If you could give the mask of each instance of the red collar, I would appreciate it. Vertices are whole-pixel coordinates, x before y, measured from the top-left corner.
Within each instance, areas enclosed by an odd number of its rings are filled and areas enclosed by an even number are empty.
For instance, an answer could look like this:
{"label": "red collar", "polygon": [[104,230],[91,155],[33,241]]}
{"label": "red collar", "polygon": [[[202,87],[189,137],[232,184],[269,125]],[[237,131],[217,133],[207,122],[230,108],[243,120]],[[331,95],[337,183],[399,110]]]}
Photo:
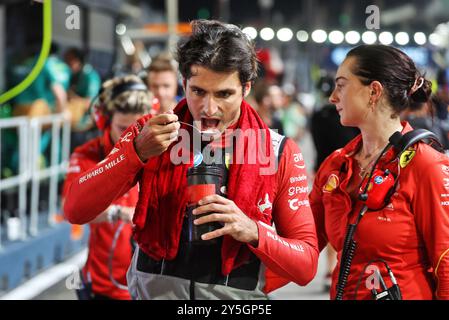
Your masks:
{"label": "red collar", "polygon": [[[346,158],[353,157],[357,151],[361,148],[362,144],[362,135],[360,134],[352,140],[344,147],[341,149],[341,153],[340,155]],[[392,160],[393,160],[396,155],[395,149],[391,148],[382,156],[380,163],[381,162],[388,162]],[[401,121],[401,125],[403,126],[401,133],[404,134],[408,132],[413,130],[413,129],[407,121]]]}

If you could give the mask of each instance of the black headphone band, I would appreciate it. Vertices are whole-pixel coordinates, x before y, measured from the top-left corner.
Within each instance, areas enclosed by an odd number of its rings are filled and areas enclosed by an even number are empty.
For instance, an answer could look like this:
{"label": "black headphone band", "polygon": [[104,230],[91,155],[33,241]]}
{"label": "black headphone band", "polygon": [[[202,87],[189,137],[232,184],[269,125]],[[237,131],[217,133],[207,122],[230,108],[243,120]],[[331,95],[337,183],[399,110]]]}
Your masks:
{"label": "black headphone band", "polygon": [[100,95],[102,91],[100,90],[90,101],[88,109],[88,111],[91,115],[92,114],[94,107],[95,104],[99,98]]}
{"label": "black headphone band", "polygon": [[113,100],[122,93],[128,91],[148,91],[148,89],[146,85],[142,83],[138,82],[125,82],[118,85],[113,88],[111,96],[111,100]]}
{"label": "black headphone band", "polygon": [[[416,129],[406,133],[400,137],[399,141],[395,142],[391,141],[398,152],[399,157],[405,150],[419,141],[424,140],[428,140],[432,143],[430,145],[440,152],[444,153],[444,149],[441,143],[436,135],[432,132],[428,130],[424,129]],[[436,145],[432,144],[433,141]]]}

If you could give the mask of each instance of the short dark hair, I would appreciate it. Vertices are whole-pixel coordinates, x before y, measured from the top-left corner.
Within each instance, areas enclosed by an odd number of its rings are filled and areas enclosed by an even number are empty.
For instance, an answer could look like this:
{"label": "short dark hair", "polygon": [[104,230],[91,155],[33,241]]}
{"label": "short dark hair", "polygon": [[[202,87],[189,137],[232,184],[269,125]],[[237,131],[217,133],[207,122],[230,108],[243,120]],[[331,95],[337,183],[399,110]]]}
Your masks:
{"label": "short dark hair", "polygon": [[[356,63],[351,71],[358,76],[361,81],[364,85],[368,85],[373,81],[379,81],[384,87],[388,100],[397,116],[404,110],[408,108],[413,108],[418,104],[430,102],[431,90],[432,85],[430,81],[425,79],[419,71],[410,57],[400,50],[391,46],[381,45],[361,45],[348,52],[347,57],[355,57]],[[411,91],[419,77],[423,77],[423,84],[419,89],[414,92]]]}
{"label": "short dark hair", "polygon": [[85,60],[85,53],[80,49],[76,47],[70,47],[65,51],[64,56],[66,58],[70,56],[73,57],[81,62],[81,64],[84,64]]}
{"label": "short dark hair", "polygon": [[257,76],[257,57],[253,42],[236,26],[213,20],[196,20],[191,23],[192,27],[192,34],[186,40],[178,42],[177,53],[177,58],[179,65],[180,72],[184,79],[188,79],[192,76],[191,69],[192,65],[196,65],[201,66],[216,72],[231,72],[238,71],[240,81],[242,85],[249,81],[254,81]]}

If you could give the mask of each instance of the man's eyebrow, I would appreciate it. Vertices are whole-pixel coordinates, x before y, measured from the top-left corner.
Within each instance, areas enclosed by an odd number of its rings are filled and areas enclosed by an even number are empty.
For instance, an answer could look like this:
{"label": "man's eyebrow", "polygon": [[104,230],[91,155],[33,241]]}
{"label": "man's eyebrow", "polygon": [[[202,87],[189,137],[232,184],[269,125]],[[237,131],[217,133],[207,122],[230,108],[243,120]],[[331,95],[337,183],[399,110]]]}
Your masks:
{"label": "man's eyebrow", "polygon": [[202,88],[195,85],[190,85],[189,84],[190,88],[198,90],[206,91],[206,90]]}
{"label": "man's eyebrow", "polygon": [[232,93],[236,92],[236,90],[232,88],[227,88],[219,90],[216,92],[223,93]]}
{"label": "man's eyebrow", "polygon": [[[223,93],[225,92],[230,93],[234,93],[237,91],[233,88],[223,88],[225,89],[221,89],[215,92],[219,93]],[[206,90],[198,86],[194,85],[190,85],[190,88],[193,89],[197,90],[206,91]]]}

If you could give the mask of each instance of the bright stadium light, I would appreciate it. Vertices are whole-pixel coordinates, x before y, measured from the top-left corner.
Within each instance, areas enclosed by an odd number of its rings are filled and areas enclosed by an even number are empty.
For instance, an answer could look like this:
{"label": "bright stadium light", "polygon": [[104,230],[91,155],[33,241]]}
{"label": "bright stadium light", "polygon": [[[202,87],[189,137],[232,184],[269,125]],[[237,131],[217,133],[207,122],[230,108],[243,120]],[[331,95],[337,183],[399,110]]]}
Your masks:
{"label": "bright stadium light", "polygon": [[267,28],[263,28],[260,32],[260,36],[263,40],[268,41],[272,40],[273,39],[275,34],[274,33],[273,29],[266,27]]}
{"label": "bright stadium light", "polygon": [[293,36],[293,33],[291,29],[287,28],[282,28],[278,30],[276,36],[277,34],[277,38],[281,41],[286,42],[291,40]]}
{"label": "bright stadium light", "polygon": [[318,30],[313,31],[311,35],[312,40],[317,43],[323,43],[326,41],[327,37],[327,33],[323,30],[318,29]]}
{"label": "bright stadium light", "polygon": [[420,45],[424,45],[427,41],[426,35],[422,32],[416,32],[414,35],[414,40],[416,44]]}
{"label": "bright stadium light", "polygon": [[398,32],[395,36],[395,41],[400,45],[407,45],[409,42],[409,37],[408,33],[404,32]]}
{"label": "bright stadium light", "polygon": [[360,40],[360,36],[359,32],[355,31],[350,31],[346,33],[345,38],[346,42],[353,45],[358,43]]}
{"label": "bright stadium light", "polygon": [[257,36],[257,30],[253,27],[244,27],[246,28],[242,29],[242,32],[246,34],[250,39],[254,40]]}
{"label": "bright stadium light", "polygon": [[381,33],[380,32],[379,39],[380,43],[384,45],[390,45],[393,41],[393,36],[391,32],[385,31]]}
{"label": "bright stadium light", "polygon": [[438,47],[442,45],[442,40],[440,36],[441,35],[435,34],[437,33],[432,33],[429,37],[429,41],[433,46],[437,46]]}
{"label": "bright stadium light", "polygon": [[333,44],[339,44],[343,42],[344,40],[344,36],[343,32],[336,30],[335,30],[329,33],[329,41]]}
{"label": "bright stadium light", "polygon": [[307,32],[303,30],[299,30],[296,34],[296,36],[298,40],[298,41],[303,42],[307,42],[307,41],[309,37],[308,33]]}
{"label": "bright stadium light", "polygon": [[362,41],[366,44],[373,44],[377,41],[377,37],[375,32],[371,31],[367,31],[362,34]]}

